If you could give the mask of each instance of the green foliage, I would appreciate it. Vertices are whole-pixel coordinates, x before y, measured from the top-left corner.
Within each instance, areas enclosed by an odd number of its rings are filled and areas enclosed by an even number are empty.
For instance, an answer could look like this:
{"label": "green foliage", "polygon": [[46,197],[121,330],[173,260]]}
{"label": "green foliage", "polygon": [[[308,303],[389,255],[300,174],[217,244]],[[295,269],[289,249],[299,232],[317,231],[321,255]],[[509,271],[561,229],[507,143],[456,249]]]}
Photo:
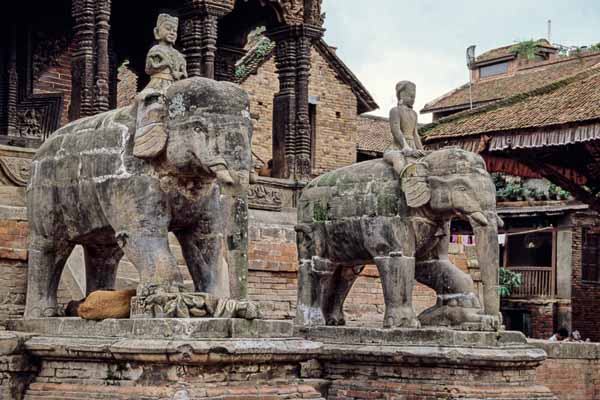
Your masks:
{"label": "green foliage", "polygon": [[514,45],[510,49],[510,51],[515,53],[519,56],[526,58],[529,60],[535,59],[536,51],[538,44],[536,40],[528,40],[522,41]]}
{"label": "green foliage", "polygon": [[314,203],[313,208],[313,218],[314,222],[325,222],[327,219],[328,211],[326,207],[324,207],[319,203]]}
{"label": "green foliage", "polygon": [[570,193],[551,183],[547,192],[539,189],[526,187],[522,178],[516,177],[512,177],[508,178],[506,175],[499,173],[493,173],[492,176],[496,189],[497,197],[498,201],[517,201],[534,200],[538,201],[551,200],[565,200],[571,198]]}
{"label": "green foliage", "polygon": [[248,71],[247,72],[247,67],[244,65],[238,65],[235,70],[235,77],[236,79],[240,79],[246,75]]}
{"label": "green foliage", "polygon": [[507,297],[511,295],[512,291],[518,288],[522,285],[522,275],[505,268],[499,268],[499,292],[501,297]]}
{"label": "green foliage", "polygon": [[551,184],[549,188],[549,194],[551,198],[555,198],[558,200],[565,200],[569,198],[570,197],[570,193],[556,185],[552,184]]}

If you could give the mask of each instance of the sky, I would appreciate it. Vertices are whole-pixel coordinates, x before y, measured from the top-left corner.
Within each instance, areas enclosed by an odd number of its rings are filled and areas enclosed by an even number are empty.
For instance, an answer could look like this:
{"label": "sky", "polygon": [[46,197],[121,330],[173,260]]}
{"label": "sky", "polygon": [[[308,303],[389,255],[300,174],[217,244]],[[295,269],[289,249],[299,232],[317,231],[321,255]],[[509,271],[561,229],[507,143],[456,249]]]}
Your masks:
{"label": "sky", "polygon": [[[387,116],[390,108],[396,104],[394,90],[395,82],[402,80],[411,80],[417,84],[417,97],[414,108],[418,111],[428,102],[467,82],[468,78],[465,51],[469,45],[476,45],[476,56],[490,49],[530,39],[548,38],[548,20],[552,21],[551,42],[566,45],[589,45],[600,42],[600,0],[399,0],[323,0],[323,10],[326,14],[325,27],[325,39],[328,44],[338,48],[337,53],[370,92],[381,108],[372,114]],[[431,114],[420,115],[420,122],[430,122]]]}

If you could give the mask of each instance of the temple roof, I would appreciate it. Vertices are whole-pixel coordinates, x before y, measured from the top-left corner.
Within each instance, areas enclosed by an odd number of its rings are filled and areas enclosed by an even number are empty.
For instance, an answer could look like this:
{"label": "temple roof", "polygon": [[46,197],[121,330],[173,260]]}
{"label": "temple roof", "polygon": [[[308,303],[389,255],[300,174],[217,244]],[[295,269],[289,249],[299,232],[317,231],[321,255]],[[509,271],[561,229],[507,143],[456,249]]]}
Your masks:
{"label": "temple roof", "polygon": [[[600,52],[590,52],[567,57],[560,57],[554,60],[520,65],[514,75],[481,80],[472,84],[472,94],[473,104],[477,106],[518,94],[533,90],[574,74],[600,62]],[[420,113],[425,113],[446,110],[460,110],[469,107],[470,100],[469,93],[469,84],[465,84],[425,105]],[[482,54],[475,62],[481,62],[480,57],[498,57],[502,52],[506,52],[511,48],[507,46]]]}
{"label": "temple roof", "polygon": [[[335,51],[322,39],[316,41],[313,48],[321,54],[329,63],[336,72],[341,80],[348,84],[357,98],[358,108],[358,114],[369,112],[379,108],[377,104],[368,91],[342,60],[337,55]],[[256,74],[261,65],[268,60],[274,55],[275,44],[264,36],[262,39],[257,41],[255,45],[251,47],[246,55],[240,60],[236,66],[236,83],[243,83],[250,75]]]}
{"label": "temple roof", "polygon": [[358,118],[357,127],[357,150],[362,152],[371,153],[382,154],[385,150],[392,142],[392,137],[388,118],[370,115],[363,115]]}
{"label": "temple roof", "polygon": [[[428,125],[421,130],[426,142],[435,142],[444,139],[459,139],[482,134],[490,136],[511,131],[534,130],[541,130],[538,139],[529,138],[524,140],[543,141],[539,145],[564,144],[571,142],[589,140],[586,135],[600,135],[600,132],[588,131],[584,132],[573,130],[572,123],[598,122],[600,118],[600,59],[596,59],[596,65],[541,87],[471,110],[455,114]],[[552,126],[566,127],[560,137],[542,139],[543,131]],[[585,64],[580,59],[578,65]]]}

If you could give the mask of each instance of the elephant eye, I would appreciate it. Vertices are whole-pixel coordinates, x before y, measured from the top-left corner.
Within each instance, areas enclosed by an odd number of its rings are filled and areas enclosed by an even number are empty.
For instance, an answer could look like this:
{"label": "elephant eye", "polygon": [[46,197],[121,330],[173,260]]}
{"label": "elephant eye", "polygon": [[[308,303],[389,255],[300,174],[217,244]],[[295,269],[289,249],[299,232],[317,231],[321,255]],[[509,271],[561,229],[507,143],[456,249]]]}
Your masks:
{"label": "elephant eye", "polygon": [[457,186],[456,190],[457,189],[459,191],[464,191],[462,192],[466,191],[466,187],[462,186]]}

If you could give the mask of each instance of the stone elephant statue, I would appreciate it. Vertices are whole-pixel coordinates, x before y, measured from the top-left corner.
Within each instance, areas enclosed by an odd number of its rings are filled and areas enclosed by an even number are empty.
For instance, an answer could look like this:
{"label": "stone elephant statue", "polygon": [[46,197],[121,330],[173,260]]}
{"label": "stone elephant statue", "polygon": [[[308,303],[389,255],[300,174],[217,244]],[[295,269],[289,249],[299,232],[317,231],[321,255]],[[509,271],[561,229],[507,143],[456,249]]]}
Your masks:
{"label": "stone elephant statue", "polygon": [[[169,135],[166,150],[154,159],[140,159],[132,156],[137,104],[72,122],[55,132],[38,150],[33,161],[30,182],[27,188],[27,198],[30,233],[28,284],[25,315],[30,318],[57,315],[57,287],[66,260],[77,243],[85,248],[86,292],[113,288],[120,259],[125,254],[140,273],[139,295],[144,288],[160,286],[175,292],[184,283],[168,244],[168,232],[172,230],[178,239],[197,291],[238,299],[246,296],[248,210],[246,196],[251,165],[251,124],[248,95],[238,85],[201,78],[191,78],[174,83],[167,91],[165,125]],[[228,170],[229,182],[220,181],[214,172],[217,165]]]}
{"label": "stone elephant statue", "polygon": [[[412,159],[398,178],[391,165],[381,159],[367,161],[330,172],[315,179],[304,189],[299,200],[298,211],[297,239],[300,264],[296,323],[303,325],[345,325],[343,304],[350,289],[365,264],[375,263],[380,274],[385,304],[384,327],[417,327],[421,325],[455,326],[471,329],[496,329],[500,323],[498,284],[498,225],[502,223],[496,214],[495,188],[482,158],[477,154],[457,149],[442,149],[427,154],[419,160]],[[476,238],[476,251],[483,283],[483,310],[471,277],[448,260],[450,223],[453,217],[463,218],[471,224]],[[415,279],[437,291],[437,304],[416,317],[412,303],[412,292]]]}

